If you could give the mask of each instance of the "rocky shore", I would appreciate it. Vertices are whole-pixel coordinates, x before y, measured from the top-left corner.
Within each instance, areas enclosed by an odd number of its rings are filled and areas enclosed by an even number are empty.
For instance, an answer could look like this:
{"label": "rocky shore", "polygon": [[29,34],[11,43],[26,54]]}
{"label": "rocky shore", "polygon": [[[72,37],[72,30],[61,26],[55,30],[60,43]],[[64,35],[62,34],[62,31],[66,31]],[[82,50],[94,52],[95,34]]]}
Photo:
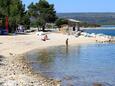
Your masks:
{"label": "rocky shore", "polygon": [[45,77],[40,74],[38,74],[34,73],[27,63],[23,55],[13,55],[13,53],[10,57],[6,58],[2,56],[0,56],[0,68],[1,66],[0,71],[0,86],[60,86],[60,81],[57,80],[49,79]]}

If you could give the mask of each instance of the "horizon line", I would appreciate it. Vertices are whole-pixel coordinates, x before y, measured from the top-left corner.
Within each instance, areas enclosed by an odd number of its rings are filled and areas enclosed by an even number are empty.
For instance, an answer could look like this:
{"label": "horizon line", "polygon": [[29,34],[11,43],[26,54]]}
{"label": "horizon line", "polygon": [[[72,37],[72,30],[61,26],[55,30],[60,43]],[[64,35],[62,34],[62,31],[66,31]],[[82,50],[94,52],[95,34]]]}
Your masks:
{"label": "horizon line", "polygon": [[115,12],[56,12],[59,13],[115,13]]}

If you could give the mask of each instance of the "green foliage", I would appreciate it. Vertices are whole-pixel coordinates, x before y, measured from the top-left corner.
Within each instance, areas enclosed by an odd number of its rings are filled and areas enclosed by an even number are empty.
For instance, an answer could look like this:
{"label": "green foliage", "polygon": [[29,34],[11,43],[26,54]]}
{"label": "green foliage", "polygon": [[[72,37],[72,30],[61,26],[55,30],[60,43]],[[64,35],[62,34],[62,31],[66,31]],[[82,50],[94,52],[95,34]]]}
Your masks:
{"label": "green foliage", "polygon": [[29,25],[30,22],[28,21],[30,21],[29,18],[28,14],[25,10],[25,6],[23,5],[21,0],[0,0],[0,18],[1,16],[4,20],[7,15],[9,19],[9,30],[10,32],[14,32],[18,24]]}
{"label": "green foliage", "polygon": [[36,5],[34,5],[33,1],[28,7],[29,11],[28,9],[28,13],[30,17],[35,17],[36,19],[39,15]]}
{"label": "green foliage", "polygon": [[66,24],[68,24],[68,20],[62,18],[58,18],[60,19],[57,19],[55,23],[57,25],[55,26],[61,27],[61,25]]}
{"label": "green foliage", "polygon": [[0,0],[0,16],[3,17],[8,14],[8,11],[9,7],[8,9],[9,4],[8,0]]}
{"label": "green foliage", "polygon": [[50,29],[53,28],[54,28],[54,26],[50,24],[47,24],[46,27]]}
{"label": "green foliage", "polygon": [[[28,8],[29,10],[28,11],[31,18],[36,22],[37,26],[43,27],[42,28],[44,32],[46,23],[54,23],[57,18],[56,13],[56,11],[54,9],[54,5],[50,4],[45,0],[40,0],[39,2],[35,4],[31,3],[29,7]],[[32,18],[33,17],[35,18]]]}
{"label": "green foliage", "polygon": [[27,12],[26,11],[23,17],[21,23],[22,21],[22,23],[25,27],[25,29],[29,29],[30,27],[30,20],[29,16]]}

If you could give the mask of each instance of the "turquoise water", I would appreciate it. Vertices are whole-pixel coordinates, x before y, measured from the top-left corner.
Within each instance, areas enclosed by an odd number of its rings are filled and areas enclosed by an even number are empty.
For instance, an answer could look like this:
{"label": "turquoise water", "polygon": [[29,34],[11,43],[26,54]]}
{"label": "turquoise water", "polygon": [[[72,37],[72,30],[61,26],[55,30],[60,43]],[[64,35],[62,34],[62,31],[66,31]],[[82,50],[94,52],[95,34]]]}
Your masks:
{"label": "turquoise water", "polygon": [[39,72],[39,71],[46,76],[51,78],[58,79],[62,80],[62,86],[95,86],[92,84],[97,83],[103,84],[103,86],[115,86],[115,44],[82,44],[80,45],[65,47],[66,46],[51,47],[37,51],[35,51],[27,53],[27,55],[28,59],[31,64],[30,64],[32,67],[34,71]]}
{"label": "turquoise water", "polygon": [[113,36],[115,36],[115,25],[111,26],[113,25],[103,25],[105,26],[94,28],[84,29],[85,32],[99,34],[103,34]]}
{"label": "turquoise water", "polygon": [[105,34],[106,35],[115,36],[115,29],[88,29],[83,31],[85,31],[85,32],[98,34]]}

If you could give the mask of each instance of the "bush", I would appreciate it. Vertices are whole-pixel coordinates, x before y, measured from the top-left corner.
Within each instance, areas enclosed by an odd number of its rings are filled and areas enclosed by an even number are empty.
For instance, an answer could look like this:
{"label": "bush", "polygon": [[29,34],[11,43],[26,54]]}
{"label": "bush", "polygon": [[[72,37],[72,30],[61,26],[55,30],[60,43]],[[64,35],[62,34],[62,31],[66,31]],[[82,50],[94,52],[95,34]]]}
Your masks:
{"label": "bush", "polygon": [[68,20],[60,18],[61,19],[57,19],[55,23],[57,25],[55,26],[61,27],[61,25],[66,24],[68,24]]}

